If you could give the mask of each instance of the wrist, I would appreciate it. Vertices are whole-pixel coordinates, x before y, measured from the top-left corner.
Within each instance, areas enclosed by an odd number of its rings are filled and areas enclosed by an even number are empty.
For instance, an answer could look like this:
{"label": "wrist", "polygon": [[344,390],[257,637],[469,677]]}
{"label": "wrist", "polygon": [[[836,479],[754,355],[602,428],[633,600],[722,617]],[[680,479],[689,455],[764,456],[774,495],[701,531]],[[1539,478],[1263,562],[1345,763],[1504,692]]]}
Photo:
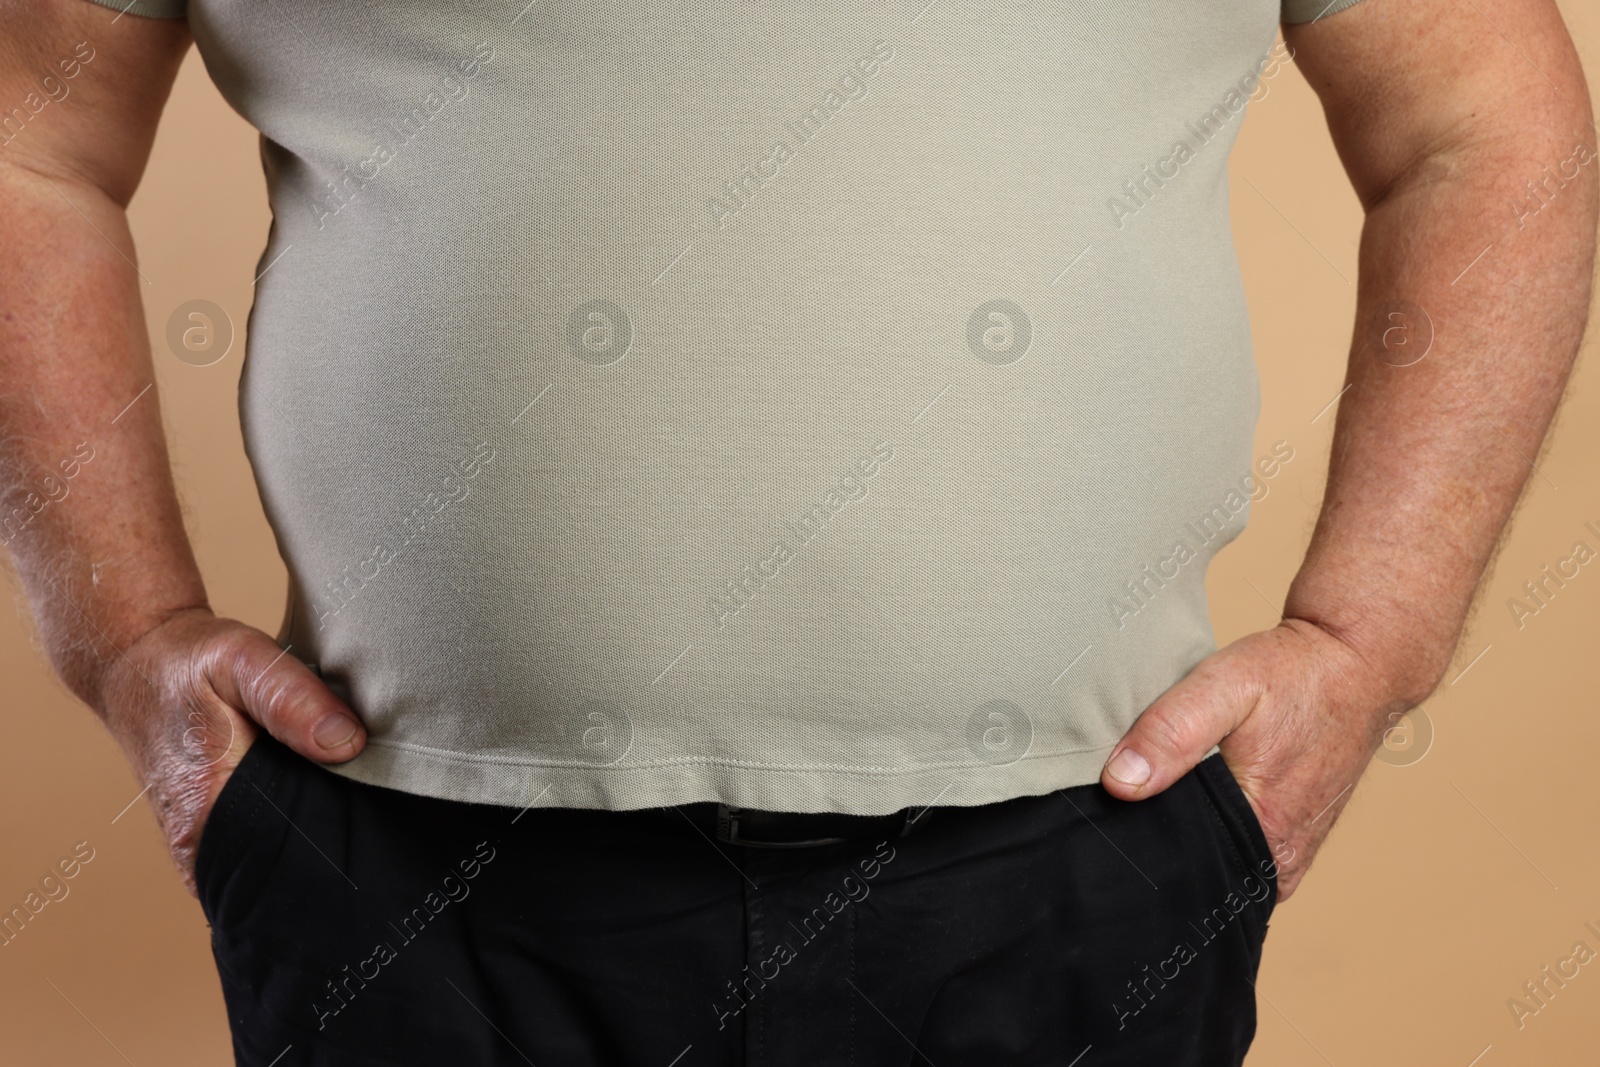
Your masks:
{"label": "wrist", "polygon": [[1425,701],[1442,679],[1447,668],[1454,641],[1440,639],[1428,626],[1419,626],[1414,615],[1371,602],[1361,605],[1344,602],[1319,601],[1293,595],[1293,590],[1284,610],[1284,623],[1313,626],[1349,651],[1363,677],[1360,681],[1374,703],[1385,712],[1409,710]]}
{"label": "wrist", "polygon": [[130,685],[154,685],[149,668],[139,665],[139,654],[142,643],[175,622],[189,617],[214,618],[209,605],[203,602],[141,612],[137,616],[97,622],[86,617],[79,620],[93,635],[93,640],[78,640],[79,634],[73,634],[67,642],[51,649],[50,655],[58,675],[66,686],[111,727],[111,714],[120,702],[114,699],[117,690]]}

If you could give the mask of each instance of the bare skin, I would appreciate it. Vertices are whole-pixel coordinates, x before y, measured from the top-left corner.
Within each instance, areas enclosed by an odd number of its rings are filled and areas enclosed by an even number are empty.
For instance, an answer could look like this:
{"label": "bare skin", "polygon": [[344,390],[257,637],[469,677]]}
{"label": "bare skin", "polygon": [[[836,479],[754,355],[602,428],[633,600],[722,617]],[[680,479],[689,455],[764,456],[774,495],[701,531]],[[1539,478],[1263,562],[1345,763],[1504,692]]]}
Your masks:
{"label": "bare skin", "polygon": [[[1470,4],[1369,0],[1325,20],[1284,29],[1297,64],[1321,99],[1337,149],[1366,213],[1360,249],[1357,321],[1323,506],[1304,562],[1291,586],[1278,628],[1248,635],[1211,655],[1147,709],[1110,756],[1101,781],[1112,794],[1134,801],[1164,791],[1217,743],[1262,823],[1277,860],[1280,901],[1294,892],[1395,717],[1421,703],[1441,682],[1460,637],[1474,594],[1537,458],[1580,344],[1588,312],[1595,247],[1598,159],[1578,146],[1597,147],[1584,76],[1558,11],[1550,0],[1508,0],[1495,6],[1492,24]],[[1392,304],[1403,299],[1425,310],[1437,336],[1421,361],[1383,341]],[[1542,208],[1523,183],[1540,181],[1547,165],[1567,183],[1550,185]]]}
{"label": "bare skin", "polygon": [[[223,783],[261,727],[308,758],[334,763],[354,757],[366,740],[358,719],[304,666],[258,629],[212,615],[184,529],[168,463],[147,338],[125,209],[139,181],[163,106],[190,38],[184,23],[141,19],[77,0],[0,0],[0,100],[23,102],[50,74],[68,95],[44,105],[0,151],[0,326],[0,529],[30,604],[43,644],[62,680],[107,723],[144,785],[185,884],[193,893],[193,861],[200,830]],[[59,63],[77,54],[93,54],[69,79]]]}
{"label": "bare skin", "polygon": [[[1554,414],[1586,320],[1596,224],[1596,165],[1584,166],[1553,203],[1521,227],[1506,206],[1527,180],[1594,140],[1581,71],[1552,0],[1504,0],[1495,13],[1556,92],[1476,13],[1446,0],[1368,0],[1347,12],[1285,33],[1322,100],[1348,173],[1368,212],[1362,244],[1358,326],[1322,515],[1280,625],[1219,650],[1149,708],[1111,758],[1103,783],[1130,801],[1165,790],[1218,740],[1280,856],[1280,900],[1292,893],[1395,712],[1419,704],[1443,677],[1475,590]],[[0,100],[21,100],[78,41],[91,41],[97,57],[72,82],[73,94],[0,150],[0,247],[22,251],[0,262],[0,524],[20,507],[21,528],[2,530],[55,670],[117,736],[149,793],[179,870],[192,891],[194,847],[216,794],[260,727],[312,760],[349,760],[366,742],[356,715],[264,632],[213,615],[183,529],[169,470],[138,288],[124,210],[140,179],[163,104],[189,39],[183,24],[126,17],[79,0],[0,0],[8,34],[0,43]],[[1434,353],[1404,369],[1375,358],[1368,323],[1398,297],[1424,307],[1441,329]],[[41,486],[84,441],[96,455],[72,477],[70,497],[40,508]],[[1125,782],[1131,749],[1148,773]]]}

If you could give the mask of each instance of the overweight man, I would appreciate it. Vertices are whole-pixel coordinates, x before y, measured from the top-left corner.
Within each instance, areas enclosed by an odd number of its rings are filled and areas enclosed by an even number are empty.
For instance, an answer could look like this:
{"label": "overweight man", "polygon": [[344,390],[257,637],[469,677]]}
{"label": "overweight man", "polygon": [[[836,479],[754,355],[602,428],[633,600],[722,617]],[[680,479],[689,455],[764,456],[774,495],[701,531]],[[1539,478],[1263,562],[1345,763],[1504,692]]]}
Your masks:
{"label": "overweight man", "polygon": [[[0,355],[5,541],[56,671],[122,744],[209,927],[240,1065],[1238,1065],[1255,1033],[1254,983],[1270,916],[1299,883],[1387,728],[1442,680],[1477,586],[1541,448],[1586,324],[1596,224],[1595,136],[1583,74],[1553,0],[1177,0],[1164,4],[643,0],[7,0],[0,52]],[[204,308],[160,309],[170,350],[152,356],[126,216],[174,76],[192,40],[225,99],[257,129],[274,222],[259,261],[239,398],[244,440],[291,586],[282,630],[271,635],[211,612],[169,476],[154,374],[216,324]],[[1364,215],[1355,321],[1321,514],[1276,626],[1217,649],[1208,619],[1204,572],[1277,478],[1314,473],[1305,442],[1252,443],[1260,399],[1228,210],[1227,158],[1244,113],[1294,66],[1313,85]]]}

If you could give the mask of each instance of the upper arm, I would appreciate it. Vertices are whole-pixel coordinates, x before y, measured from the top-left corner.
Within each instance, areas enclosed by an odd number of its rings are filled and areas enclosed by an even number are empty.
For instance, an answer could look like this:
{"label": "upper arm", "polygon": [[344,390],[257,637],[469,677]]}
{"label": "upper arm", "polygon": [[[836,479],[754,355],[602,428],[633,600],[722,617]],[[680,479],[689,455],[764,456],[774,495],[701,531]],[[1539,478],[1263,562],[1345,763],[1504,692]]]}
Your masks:
{"label": "upper arm", "polygon": [[1362,204],[1370,208],[1399,183],[1447,160],[1453,150],[1496,143],[1526,147],[1531,140],[1546,139],[1570,148],[1576,136],[1593,145],[1589,96],[1582,69],[1555,0],[1497,0],[1490,11],[1470,0],[1365,0],[1315,21],[1283,25],[1297,65],[1321,100],[1336,148]]}
{"label": "upper arm", "polygon": [[124,206],[133,195],[148,159],[159,118],[191,38],[184,19],[156,19],[127,14],[84,0],[0,0],[0,21],[7,27],[0,39],[0,165],[17,165],[54,177],[91,184]]}

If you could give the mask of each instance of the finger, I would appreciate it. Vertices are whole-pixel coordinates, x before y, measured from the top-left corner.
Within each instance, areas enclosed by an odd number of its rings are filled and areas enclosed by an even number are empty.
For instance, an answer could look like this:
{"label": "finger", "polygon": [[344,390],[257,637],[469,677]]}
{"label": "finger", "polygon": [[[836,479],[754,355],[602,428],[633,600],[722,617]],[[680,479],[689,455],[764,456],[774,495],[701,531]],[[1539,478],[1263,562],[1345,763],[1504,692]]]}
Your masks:
{"label": "finger", "polygon": [[1149,706],[1114,748],[1102,772],[1101,783],[1113,796],[1134,801],[1159,793],[1190,771],[1208,751],[1247,719],[1259,694],[1248,682],[1228,670],[1225,662],[1199,666]]}
{"label": "finger", "polygon": [[282,650],[265,633],[242,627],[222,641],[207,667],[207,677],[218,696],[259,724],[275,738],[303,756],[321,762],[344,762],[360,752],[367,736],[359,718],[304,663]]}

